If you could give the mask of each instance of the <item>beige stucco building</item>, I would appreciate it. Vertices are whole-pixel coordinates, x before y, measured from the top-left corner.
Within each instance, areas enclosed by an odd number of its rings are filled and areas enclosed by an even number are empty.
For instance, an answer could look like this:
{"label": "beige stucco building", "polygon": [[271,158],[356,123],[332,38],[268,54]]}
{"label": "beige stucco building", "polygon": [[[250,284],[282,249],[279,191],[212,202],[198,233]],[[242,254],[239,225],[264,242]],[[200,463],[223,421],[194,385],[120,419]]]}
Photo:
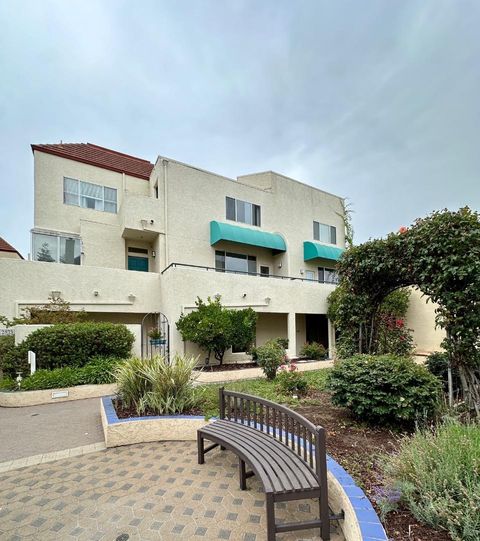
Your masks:
{"label": "beige stucco building", "polygon": [[[273,337],[289,338],[289,354],[295,356],[306,341],[320,341],[333,352],[334,334],[326,316],[328,295],[336,285],[335,263],[344,247],[343,199],[271,171],[231,179],[161,156],[153,163],[90,144],[60,144],[56,145],[33,145],[35,198],[30,260],[0,259],[0,314],[13,317],[29,305],[44,304],[50,295],[59,295],[71,303],[73,309],[83,309],[96,319],[130,323],[143,323],[143,349],[150,353],[147,330],[159,322],[166,335],[169,321],[168,344],[171,352],[198,352],[192,345],[183,343],[174,325],[181,314],[193,310],[197,297],[204,299],[220,294],[224,305],[236,308],[251,307],[258,312],[257,345]],[[245,357],[245,352],[228,352],[226,360],[236,360]]]}
{"label": "beige stucco building", "polygon": [[[82,309],[98,319],[130,323],[144,323],[145,332],[155,323],[158,313],[164,314],[169,321],[169,344],[171,352],[196,351],[193,345],[183,343],[174,325],[180,315],[195,308],[195,299],[220,294],[223,304],[236,308],[251,307],[259,313],[256,343],[260,344],[273,337],[289,337],[289,353],[295,356],[306,341],[316,340],[333,347],[333,332],[326,317],[327,297],[336,284],[335,262],[344,247],[343,199],[274,172],[259,173],[231,179],[161,156],[153,163],[90,144],[32,145],[34,157],[34,223],[29,261],[0,260],[0,313],[11,317],[19,314],[29,305],[44,304],[51,295],[59,295],[71,303],[73,309]],[[241,359],[245,352],[229,352],[227,360]],[[149,339],[144,335],[145,351],[149,351]]]}

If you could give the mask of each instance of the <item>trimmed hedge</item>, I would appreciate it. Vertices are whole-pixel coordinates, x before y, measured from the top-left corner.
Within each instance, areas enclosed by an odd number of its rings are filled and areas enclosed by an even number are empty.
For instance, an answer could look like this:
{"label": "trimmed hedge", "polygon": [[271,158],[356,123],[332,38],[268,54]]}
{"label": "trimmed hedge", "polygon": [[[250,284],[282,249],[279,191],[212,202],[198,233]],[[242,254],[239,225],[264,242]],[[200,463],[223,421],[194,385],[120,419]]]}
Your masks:
{"label": "trimmed hedge", "polygon": [[358,418],[369,422],[410,424],[417,420],[429,418],[436,412],[439,403],[440,387],[438,379],[425,368],[414,363],[413,359],[388,355],[375,356],[370,355],[357,355],[336,363],[328,379],[328,387],[333,392],[332,401],[335,405],[346,407]]}
{"label": "trimmed hedge", "polygon": [[96,357],[81,368],[66,367],[49,370],[42,369],[38,370],[32,375],[22,380],[21,387],[21,391],[61,388],[79,385],[114,383],[115,379],[113,372],[117,365],[123,361],[123,359],[109,358],[100,358]]}
{"label": "trimmed hedge", "polygon": [[25,374],[29,374],[29,367],[27,363],[27,352],[32,349],[36,354],[37,369],[51,370],[56,368],[71,367],[81,367],[88,363],[91,359],[98,356],[105,357],[126,358],[130,355],[134,339],[133,334],[123,325],[108,323],[85,322],[87,323],[61,324],[36,330],[32,333],[20,344],[5,355],[2,364],[2,368],[5,374],[15,377],[18,370]]}

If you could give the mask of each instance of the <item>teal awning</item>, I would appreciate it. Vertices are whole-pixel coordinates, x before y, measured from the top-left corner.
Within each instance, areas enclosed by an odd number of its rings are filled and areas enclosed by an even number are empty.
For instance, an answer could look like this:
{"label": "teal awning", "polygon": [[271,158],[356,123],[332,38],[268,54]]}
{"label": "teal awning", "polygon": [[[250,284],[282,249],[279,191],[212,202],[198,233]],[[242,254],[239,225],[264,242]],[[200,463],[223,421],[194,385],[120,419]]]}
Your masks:
{"label": "teal awning", "polygon": [[344,250],[344,249],[309,241],[304,241],[304,261],[307,261],[320,258],[335,261],[339,260]]}
{"label": "teal awning", "polygon": [[247,245],[271,249],[276,252],[286,252],[286,245],[284,239],[278,234],[263,231],[215,221],[210,221],[210,244],[214,245],[220,241],[227,241]]}

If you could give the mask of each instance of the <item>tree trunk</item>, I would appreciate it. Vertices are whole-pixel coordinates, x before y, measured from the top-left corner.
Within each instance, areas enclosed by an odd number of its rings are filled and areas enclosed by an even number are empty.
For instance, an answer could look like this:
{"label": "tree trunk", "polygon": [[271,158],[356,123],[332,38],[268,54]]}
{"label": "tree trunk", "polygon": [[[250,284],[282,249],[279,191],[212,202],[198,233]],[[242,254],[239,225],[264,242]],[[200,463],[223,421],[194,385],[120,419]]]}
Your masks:
{"label": "tree trunk", "polygon": [[462,384],[464,395],[464,399],[466,404],[469,409],[474,410],[477,417],[480,418],[480,380],[476,373],[475,369],[460,364],[459,369],[460,377]]}

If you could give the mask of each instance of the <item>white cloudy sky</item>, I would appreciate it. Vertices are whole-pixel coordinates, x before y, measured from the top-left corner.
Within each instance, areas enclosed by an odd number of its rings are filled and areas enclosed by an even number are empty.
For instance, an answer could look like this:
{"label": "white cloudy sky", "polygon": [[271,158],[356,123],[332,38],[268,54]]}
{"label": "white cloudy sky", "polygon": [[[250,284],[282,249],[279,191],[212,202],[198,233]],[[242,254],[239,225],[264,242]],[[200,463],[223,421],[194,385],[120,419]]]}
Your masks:
{"label": "white cloudy sky", "polygon": [[0,0],[0,234],[27,255],[29,248],[29,230],[33,224],[33,164],[30,143],[90,142],[153,160],[161,154],[235,178],[242,174],[271,169],[349,198],[353,205],[356,242],[383,235],[434,209],[468,206],[480,208],[480,2],[476,0],[338,0],[322,1],[192,0],[148,1]]}

